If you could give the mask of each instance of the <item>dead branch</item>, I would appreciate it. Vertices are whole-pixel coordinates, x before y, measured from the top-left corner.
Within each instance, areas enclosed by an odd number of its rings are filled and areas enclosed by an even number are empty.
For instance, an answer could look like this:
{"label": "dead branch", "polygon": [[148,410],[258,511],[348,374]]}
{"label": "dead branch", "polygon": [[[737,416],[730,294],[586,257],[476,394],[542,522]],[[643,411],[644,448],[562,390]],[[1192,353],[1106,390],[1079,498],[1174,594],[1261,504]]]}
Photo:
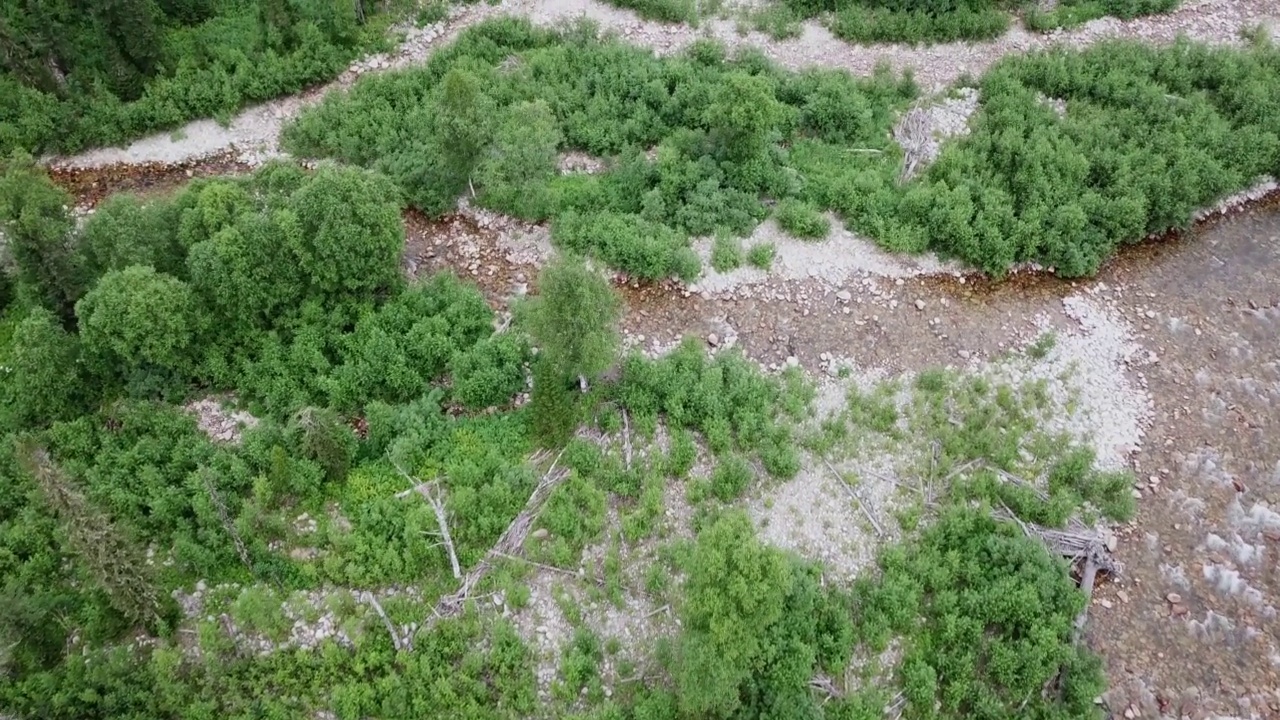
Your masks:
{"label": "dead branch", "polygon": [[664,604],[664,605],[651,611],[644,616],[644,619],[647,619],[662,612],[671,610],[670,604]]}
{"label": "dead branch", "polygon": [[625,407],[622,411],[624,451],[625,469],[630,472],[632,464],[632,445],[630,439],[630,434],[629,417]]}
{"label": "dead branch", "polygon": [[824,456],[823,460],[830,471],[837,480],[855,500],[863,513],[871,523],[879,536],[885,536],[884,530],[871,512],[854,487],[846,482],[831,463]]}
{"label": "dead branch", "polygon": [[1078,643],[1084,627],[1087,621],[1088,611],[1088,605],[1091,599],[1092,592],[1098,568],[1096,563],[1091,558],[1087,558],[1083,568],[1080,587],[1085,596],[1085,605],[1074,620],[1073,635],[1073,643]]}
{"label": "dead branch", "polygon": [[207,468],[201,468],[200,474],[211,504],[218,515],[220,522],[231,538],[241,561],[252,573],[253,567],[246,547],[235,525],[231,520],[224,502],[213,481],[211,471]]}
{"label": "dead branch", "polygon": [[[496,558],[515,555],[522,548],[532,525],[553,489],[568,475],[568,469],[558,469],[558,461],[565,451],[561,450],[530,495],[525,507],[511,522],[495,544],[478,563],[462,577],[459,587],[455,592],[440,598],[432,610],[432,617],[422,624],[419,628],[430,628],[440,619],[455,616],[461,612],[475,587],[485,578]],[[549,453],[539,453],[529,460],[536,465],[549,457]]]}
{"label": "dead branch", "polygon": [[393,645],[398,652],[402,650],[412,651],[412,638],[407,635],[402,638],[389,618],[375,595],[368,591],[363,591],[357,594],[357,599],[370,605],[375,611],[382,621],[389,633],[393,642]]}
{"label": "dead branch", "polygon": [[439,486],[435,483],[424,483],[410,475],[397,464],[395,469],[413,485],[409,490],[398,493],[396,497],[404,497],[415,491],[423,497],[433,509],[440,531],[440,535],[445,546],[455,579],[461,579],[462,574],[448,525],[446,510],[440,495]]}
{"label": "dead branch", "polygon": [[1074,518],[1067,529],[1046,528],[1022,521],[1006,506],[1002,506],[1002,510],[995,512],[997,519],[1011,519],[1018,524],[1026,536],[1037,538],[1053,553],[1066,558],[1073,563],[1083,560],[1080,587],[1086,598],[1085,608],[1078,614],[1073,623],[1073,642],[1077,642],[1087,621],[1087,609],[1098,571],[1104,571],[1113,575],[1121,570],[1107,546],[1103,534],[1087,527]]}
{"label": "dead branch", "polygon": [[[541,569],[571,577],[576,579],[583,576],[576,571],[558,567],[534,561],[524,557],[503,552],[498,552],[494,551],[493,556],[499,557],[527,564]],[[604,581],[593,577],[592,580],[597,584],[603,586]]]}
{"label": "dead branch", "polygon": [[807,685],[824,693],[826,697],[825,700],[843,697],[843,693],[835,685],[831,678],[822,674],[820,674],[810,680]]}

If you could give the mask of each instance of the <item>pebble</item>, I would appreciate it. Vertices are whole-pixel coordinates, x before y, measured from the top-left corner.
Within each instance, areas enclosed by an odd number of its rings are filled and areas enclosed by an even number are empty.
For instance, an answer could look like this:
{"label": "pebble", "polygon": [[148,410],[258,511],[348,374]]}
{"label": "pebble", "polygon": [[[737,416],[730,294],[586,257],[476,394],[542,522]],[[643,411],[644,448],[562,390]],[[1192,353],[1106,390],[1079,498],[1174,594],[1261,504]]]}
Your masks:
{"label": "pebble", "polygon": [[716,333],[710,333],[707,337],[707,341],[710,346],[714,347],[719,345],[720,339]]}
{"label": "pebble", "polygon": [[836,298],[843,302],[848,302],[853,298],[850,292],[846,290],[841,290],[836,293]]}
{"label": "pebble", "polygon": [[1166,595],[1166,599],[1169,603],[1174,604],[1180,604],[1182,600],[1181,596],[1175,592],[1171,592]]}
{"label": "pebble", "polygon": [[918,311],[923,311],[925,307],[925,302],[918,298],[915,302],[915,306]]}
{"label": "pebble", "polygon": [[531,537],[534,539],[541,540],[546,538],[549,534],[547,528],[538,528],[531,533]]}
{"label": "pebble", "polygon": [[796,367],[799,365],[799,361],[797,357],[793,356],[788,356],[786,360],[787,367]]}

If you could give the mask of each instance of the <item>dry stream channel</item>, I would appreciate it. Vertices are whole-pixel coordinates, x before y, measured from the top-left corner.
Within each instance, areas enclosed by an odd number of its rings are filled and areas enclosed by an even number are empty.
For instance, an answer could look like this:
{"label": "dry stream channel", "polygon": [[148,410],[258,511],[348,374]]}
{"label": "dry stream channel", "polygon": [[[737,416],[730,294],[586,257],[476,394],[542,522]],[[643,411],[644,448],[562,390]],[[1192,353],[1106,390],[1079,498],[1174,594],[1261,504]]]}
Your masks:
{"label": "dry stream channel", "polygon": [[[1095,588],[1086,639],[1105,659],[1111,690],[1101,700],[1114,717],[1280,717],[1280,398],[1280,200],[1274,192],[1237,212],[1203,221],[1194,230],[1128,248],[1092,279],[1071,282],[1029,272],[995,283],[931,262],[887,257],[857,238],[831,237],[825,249],[781,239],[775,271],[704,276],[697,284],[620,285],[628,304],[623,329],[628,344],[657,354],[688,334],[704,339],[713,350],[736,344],[765,367],[801,366],[821,383],[831,383],[841,367],[871,378],[938,366],[975,367],[1051,332],[1059,338],[1058,359],[1080,365],[1084,394],[1096,396],[1092,422],[1101,457],[1113,456],[1134,470],[1139,513],[1116,531],[1123,572]],[[192,177],[242,172],[276,152],[275,141],[283,121],[320,96],[324,88],[247,111],[225,129],[203,120],[178,133],[150,138],[129,147],[52,160],[56,178],[74,192],[85,210],[110,191],[164,191]],[[478,211],[466,210],[437,221],[406,212],[405,271],[413,275],[446,268],[478,283],[497,308],[524,292],[550,250],[546,229]],[[549,23],[584,12],[636,41],[666,52],[696,37],[689,28],[653,24],[600,4],[562,1],[469,8],[437,27],[413,30],[397,54],[363,61],[334,84],[345,85],[360,73],[417,62],[469,23],[507,10]],[[948,83],[956,72],[980,70],[994,58],[1043,44],[1043,39],[1016,32],[994,43],[917,50],[849,48],[818,54],[820,29],[809,25],[800,41],[777,43],[752,36],[734,42],[755,42],[788,66],[828,62],[868,72],[877,58],[918,67],[925,82]],[[1181,30],[1206,41],[1231,42],[1239,27],[1280,15],[1265,2],[1214,2],[1188,3],[1173,15],[1131,23],[1094,22],[1064,39],[1072,43],[1115,32],[1164,42]],[[730,36],[713,24],[708,32]]]}

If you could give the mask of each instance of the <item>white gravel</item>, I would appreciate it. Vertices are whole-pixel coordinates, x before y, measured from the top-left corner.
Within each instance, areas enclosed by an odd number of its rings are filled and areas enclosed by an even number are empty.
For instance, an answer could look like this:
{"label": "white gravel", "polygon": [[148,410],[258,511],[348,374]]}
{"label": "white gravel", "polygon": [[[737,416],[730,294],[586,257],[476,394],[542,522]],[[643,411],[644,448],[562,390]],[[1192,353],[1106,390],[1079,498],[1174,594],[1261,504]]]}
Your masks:
{"label": "white gravel", "polygon": [[697,288],[714,294],[730,291],[741,286],[761,284],[773,279],[799,280],[816,278],[836,290],[854,276],[871,276],[903,278],[943,274],[963,275],[973,271],[960,263],[943,261],[931,253],[913,256],[890,253],[869,240],[846,229],[837,216],[827,213],[833,229],[826,238],[818,242],[801,240],[785,234],[772,218],[760,224],[743,243],[744,250],[758,243],[772,243],[777,251],[769,272],[748,265],[723,273],[716,272],[710,265],[712,239],[705,238],[695,241],[694,248],[704,262],[705,274],[697,282]]}
{"label": "white gravel", "polygon": [[1054,409],[1048,424],[1050,432],[1064,432],[1094,448],[1098,467],[1109,470],[1125,469],[1142,442],[1152,414],[1152,400],[1137,369],[1151,358],[1134,339],[1133,330],[1127,323],[1095,297],[1096,286],[1085,293],[1065,297],[1062,302],[1064,314],[1075,326],[1065,328],[1046,317],[1036,320],[1042,332],[1054,332],[1055,346],[1040,360],[1021,356],[991,366],[988,372],[992,379],[1015,385],[1044,380]]}

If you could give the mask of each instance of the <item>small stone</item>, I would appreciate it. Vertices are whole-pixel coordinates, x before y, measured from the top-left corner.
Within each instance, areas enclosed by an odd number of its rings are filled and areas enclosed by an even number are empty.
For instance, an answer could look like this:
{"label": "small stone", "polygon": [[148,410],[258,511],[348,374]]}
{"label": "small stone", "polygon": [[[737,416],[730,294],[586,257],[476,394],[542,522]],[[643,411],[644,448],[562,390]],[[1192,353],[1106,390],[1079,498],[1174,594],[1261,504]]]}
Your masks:
{"label": "small stone", "polygon": [[915,302],[915,306],[918,311],[923,311],[925,307],[925,301],[918,299]]}
{"label": "small stone", "polygon": [[1129,720],[1134,720],[1132,719],[1136,717],[1134,711],[1132,707],[1127,707],[1122,715]]}
{"label": "small stone", "polygon": [[1132,492],[1132,496],[1136,499],[1140,499],[1142,496],[1141,490],[1135,489],[1130,492]]}
{"label": "small stone", "polygon": [[797,357],[793,356],[788,356],[786,360],[786,365],[789,367],[796,367],[799,365],[799,361]]}
{"label": "small stone", "polygon": [[966,360],[970,359],[971,355],[970,351],[963,349],[956,351],[959,358]]}
{"label": "small stone", "polygon": [[1156,315],[1155,311],[1150,310],[1145,311],[1145,316],[1149,319],[1154,319]]}
{"label": "small stone", "polygon": [[1103,608],[1110,609],[1113,607],[1113,603],[1111,601],[1104,599],[1100,599],[1099,603]]}
{"label": "small stone", "polygon": [[1129,603],[1129,595],[1124,591],[1122,590],[1117,592],[1117,596],[1120,601],[1124,603]]}
{"label": "small stone", "polygon": [[707,337],[707,342],[710,346],[714,347],[719,345],[720,339],[716,333],[710,333]]}
{"label": "small stone", "polygon": [[1166,595],[1166,600],[1170,603],[1176,605],[1182,603],[1182,598],[1177,592],[1171,592]]}
{"label": "small stone", "polygon": [[850,292],[846,290],[841,290],[836,293],[836,297],[843,302],[848,302],[853,298]]}
{"label": "small stone", "polygon": [[548,630],[547,626],[543,625],[536,626],[536,632],[541,635],[545,635],[548,634]]}
{"label": "small stone", "polygon": [[532,532],[531,536],[533,539],[540,540],[545,539],[549,534],[547,528],[538,528]]}

